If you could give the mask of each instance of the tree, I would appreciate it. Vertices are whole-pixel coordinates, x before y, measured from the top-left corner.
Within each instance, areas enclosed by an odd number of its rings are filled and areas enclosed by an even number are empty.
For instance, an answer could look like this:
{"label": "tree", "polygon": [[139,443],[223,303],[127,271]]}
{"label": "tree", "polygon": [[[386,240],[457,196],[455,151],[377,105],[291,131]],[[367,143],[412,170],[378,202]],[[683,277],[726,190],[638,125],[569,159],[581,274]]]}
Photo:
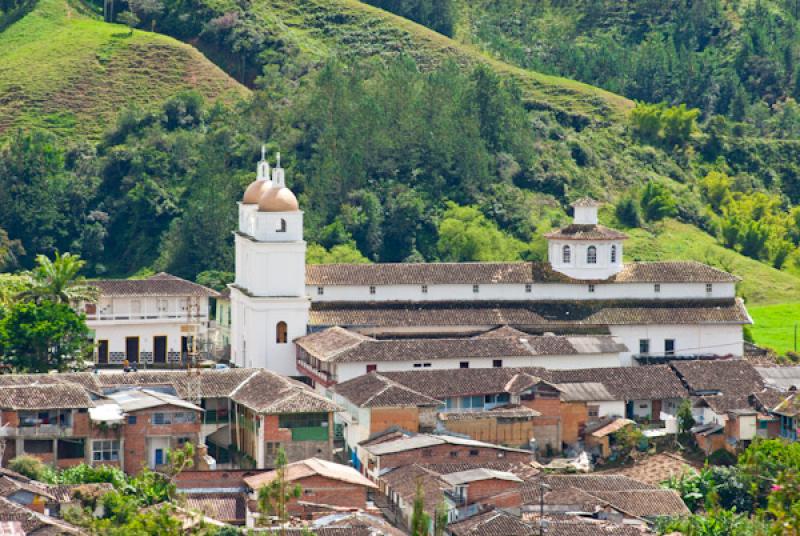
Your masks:
{"label": "tree", "polygon": [[155,31],[155,25],[157,16],[163,12],[164,8],[164,4],[159,0],[128,0],[128,4],[130,11],[136,14],[140,18],[150,21],[151,31]]}
{"label": "tree", "polygon": [[690,399],[686,399],[681,402],[676,414],[678,431],[678,436],[682,438],[682,439],[691,438],[690,429],[696,424],[692,414],[692,405]]}
{"label": "tree", "polygon": [[288,504],[291,499],[298,498],[302,495],[302,489],[299,485],[291,486],[286,479],[287,458],[284,450],[281,446],[277,452],[274,465],[275,478],[268,484],[259,489],[257,494],[258,508],[260,514],[277,521],[280,530],[283,535],[288,516]]}
{"label": "tree", "polygon": [[661,131],[661,116],[664,106],[660,104],[647,104],[639,101],[629,114],[628,119],[633,135],[641,141],[651,144],[655,144],[659,142]]}
{"label": "tree", "polygon": [[20,299],[31,299],[37,302],[48,301],[59,304],[74,304],[82,301],[95,302],[100,291],[88,283],[79,273],[86,263],[77,256],[66,252],[63,256],[56,252],[53,261],[43,255],[37,255],[36,260],[37,266],[31,271],[26,274],[29,279],[29,287],[19,295]]}
{"label": "tree", "polygon": [[684,103],[680,105],[664,109],[661,115],[661,121],[663,132],[663,138],[667,147],[671,148],[675,146],[682,147],[689,142],[692,134],[696,129],[696,120],[700,112],[696,109],[688,109]]}
{"label": "tree", "polygon": [[615,214],[619,222],[628,227],[634,228],[641,226],[641,217],[639,211],[639,206],[636,200],[631,196],[626,196],[615,206]]}
{"label": "tree", "polygon": [[196,278],[196,282],[201,285],[220,291],[224,290],[228,284],[233,282],[235,279],[235,275],[233,272],[229,272],[216,270],[208,270],[199,273]]}
{"label": "tree", "polygon": [[443,260],[450,261],[511,261],[520,259],[525,249],[525,244],[499,230],[496,225],[484,216],[477,207],[471,206],[462,207],[450,202],[439,225],[439,239],[437,245],[438,250]]}
{"label": "tree", "polygon": [[430,515],[424,511],[424,493],[421,480],[418,480],[416,484],[416,492],[413,507],[411,522],[411,536],[428,536],[431,522]]}
{"label": "tree", "polygon": [[363,256],[353,243],[347,243],[334,246],[329,250],[318,244],[310,244],[307,249],[306,256],[306,262],[309,264],[323,264],[346,263],[350,264],[369,263],[369,259]]}
{"label": "tree", "polygon": [[649,221],[657,221],[675,215],[677,211],[676,203],[674,197],[667,187],[659,183],[650,180],[646,185],[642,192],[640,200],[641,205],[645,218]]}
{"label": "tree", "polygon": [[128,36],[132,36],[134,29],[141,21],[137,14],[134,12],[129,10],[121,13],[117,16],[117,20],[123,24],[127,25],[129,28],[129,32]]}
{"label": "tree", "polygon": [[72,362],[79,365],[90,349],[88,329],[85,322],[85,317],[76,313],[68,304],[45,301],[36,302],[17,302],[8,309],[6,316],[0,319],[0,352],[4,362],[12,365],[17,371],[35,372],[64,371]]}
{"label": "tree", "polygon": [[446,528],[449,522],[449,518],[447,509],[446,504],[443,499],[437,506],[434,517],[434,536],[444,536]]}

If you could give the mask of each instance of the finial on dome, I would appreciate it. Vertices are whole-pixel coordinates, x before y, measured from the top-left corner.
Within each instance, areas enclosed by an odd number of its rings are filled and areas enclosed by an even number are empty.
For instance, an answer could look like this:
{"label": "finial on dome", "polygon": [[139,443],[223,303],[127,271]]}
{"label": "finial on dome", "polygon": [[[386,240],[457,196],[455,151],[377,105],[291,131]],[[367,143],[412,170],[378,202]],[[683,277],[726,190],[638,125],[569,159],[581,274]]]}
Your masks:
{"label": "finial on dome", "polygon": [[261,159],[258,164],[257,171],[257,180],[266,181],[270,179],[270,168],[268,162],[266,161],[265,154],[266,148],[262,143],[261,150]]}
{"label": "finial on dome", "polygon": [[275,187],[285,187],[285,173],[280,163],[280,152],[276,152],[276,158],[277,162],[275,167],[272,172],[272,177],[273,183]]}
{"label": "finial on dome", "polygon": [[277,164],[277,168],[279,168],[281,167],[280,162],[281,156],[280,152],[277,152],[276,154]]}

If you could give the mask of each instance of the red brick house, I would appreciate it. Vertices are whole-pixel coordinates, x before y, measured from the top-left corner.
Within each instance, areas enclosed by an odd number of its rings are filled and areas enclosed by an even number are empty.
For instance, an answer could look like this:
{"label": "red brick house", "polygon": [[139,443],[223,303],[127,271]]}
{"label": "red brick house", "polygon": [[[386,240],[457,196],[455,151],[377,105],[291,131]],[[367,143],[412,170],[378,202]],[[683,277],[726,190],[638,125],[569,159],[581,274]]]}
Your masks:
{"label": "red brick house", "polygon": [[[298,486],[302,489],[300,498],[291,500],[287,507],[290,515],[309,519],[313,511],[328,509],[340,510],[342,509],[363,510],[367,509],[368,495],[378,486],[351,467],[315,458],[311,458],[288,464],[285,468],[285,480],[292,486]],[[257,498],[259,490],[273,481],[277,476],[276,470],[245,477],[244,481],[251,491],[253,499]]]}

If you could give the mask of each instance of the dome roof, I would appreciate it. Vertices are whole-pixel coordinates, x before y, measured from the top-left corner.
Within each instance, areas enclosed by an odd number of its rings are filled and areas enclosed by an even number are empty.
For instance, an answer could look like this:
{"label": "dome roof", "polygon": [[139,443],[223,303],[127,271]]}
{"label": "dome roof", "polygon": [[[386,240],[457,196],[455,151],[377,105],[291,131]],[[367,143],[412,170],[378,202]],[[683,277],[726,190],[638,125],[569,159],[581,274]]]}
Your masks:
{"label": "dome roof", "polygon": [[292,212],[299,211],[299,204],[294,194],[287,187],[274,187],[265,191],[258,202],[259,212]]}
{"label": "dome roof", "polygon": [[257,204],[263,195],[270,187],[270,182],[262,179],[256,179],[246,189],[242,199],[242,204]]}

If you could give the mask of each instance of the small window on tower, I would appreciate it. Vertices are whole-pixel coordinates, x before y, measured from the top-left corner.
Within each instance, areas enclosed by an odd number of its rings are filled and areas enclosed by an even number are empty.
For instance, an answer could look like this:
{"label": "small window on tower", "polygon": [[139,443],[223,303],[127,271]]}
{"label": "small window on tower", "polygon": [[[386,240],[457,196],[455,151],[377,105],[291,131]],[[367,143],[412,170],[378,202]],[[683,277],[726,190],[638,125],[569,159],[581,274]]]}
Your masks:
{"label": "small window on tower", "polygon": [[564,245],[562,251],[562,262],[568,265],[571,261],[571,249],[569,245]]}
{"label": "small window on tower", "polygon": [[589,246],[587,250],[587,264],[596,264],[597,262],[597,248],[594,246]]}
{"label": "small window on tower", "polygon": [[288,331],[286,322],[281,321],[276,324],[276,342],[279,344],[283,344],[287,343],[288,335]]}
{"label": "small window on tower", "polygon": [[610,262],[613,264],[617,262],[617,249],[615,245],[611,245],[610,256]]}
{"label": "small window on tower", "polygon": [[281,218],[276,229],[276,232],[286,232],[287,228],[287,223],[285,219]]}

